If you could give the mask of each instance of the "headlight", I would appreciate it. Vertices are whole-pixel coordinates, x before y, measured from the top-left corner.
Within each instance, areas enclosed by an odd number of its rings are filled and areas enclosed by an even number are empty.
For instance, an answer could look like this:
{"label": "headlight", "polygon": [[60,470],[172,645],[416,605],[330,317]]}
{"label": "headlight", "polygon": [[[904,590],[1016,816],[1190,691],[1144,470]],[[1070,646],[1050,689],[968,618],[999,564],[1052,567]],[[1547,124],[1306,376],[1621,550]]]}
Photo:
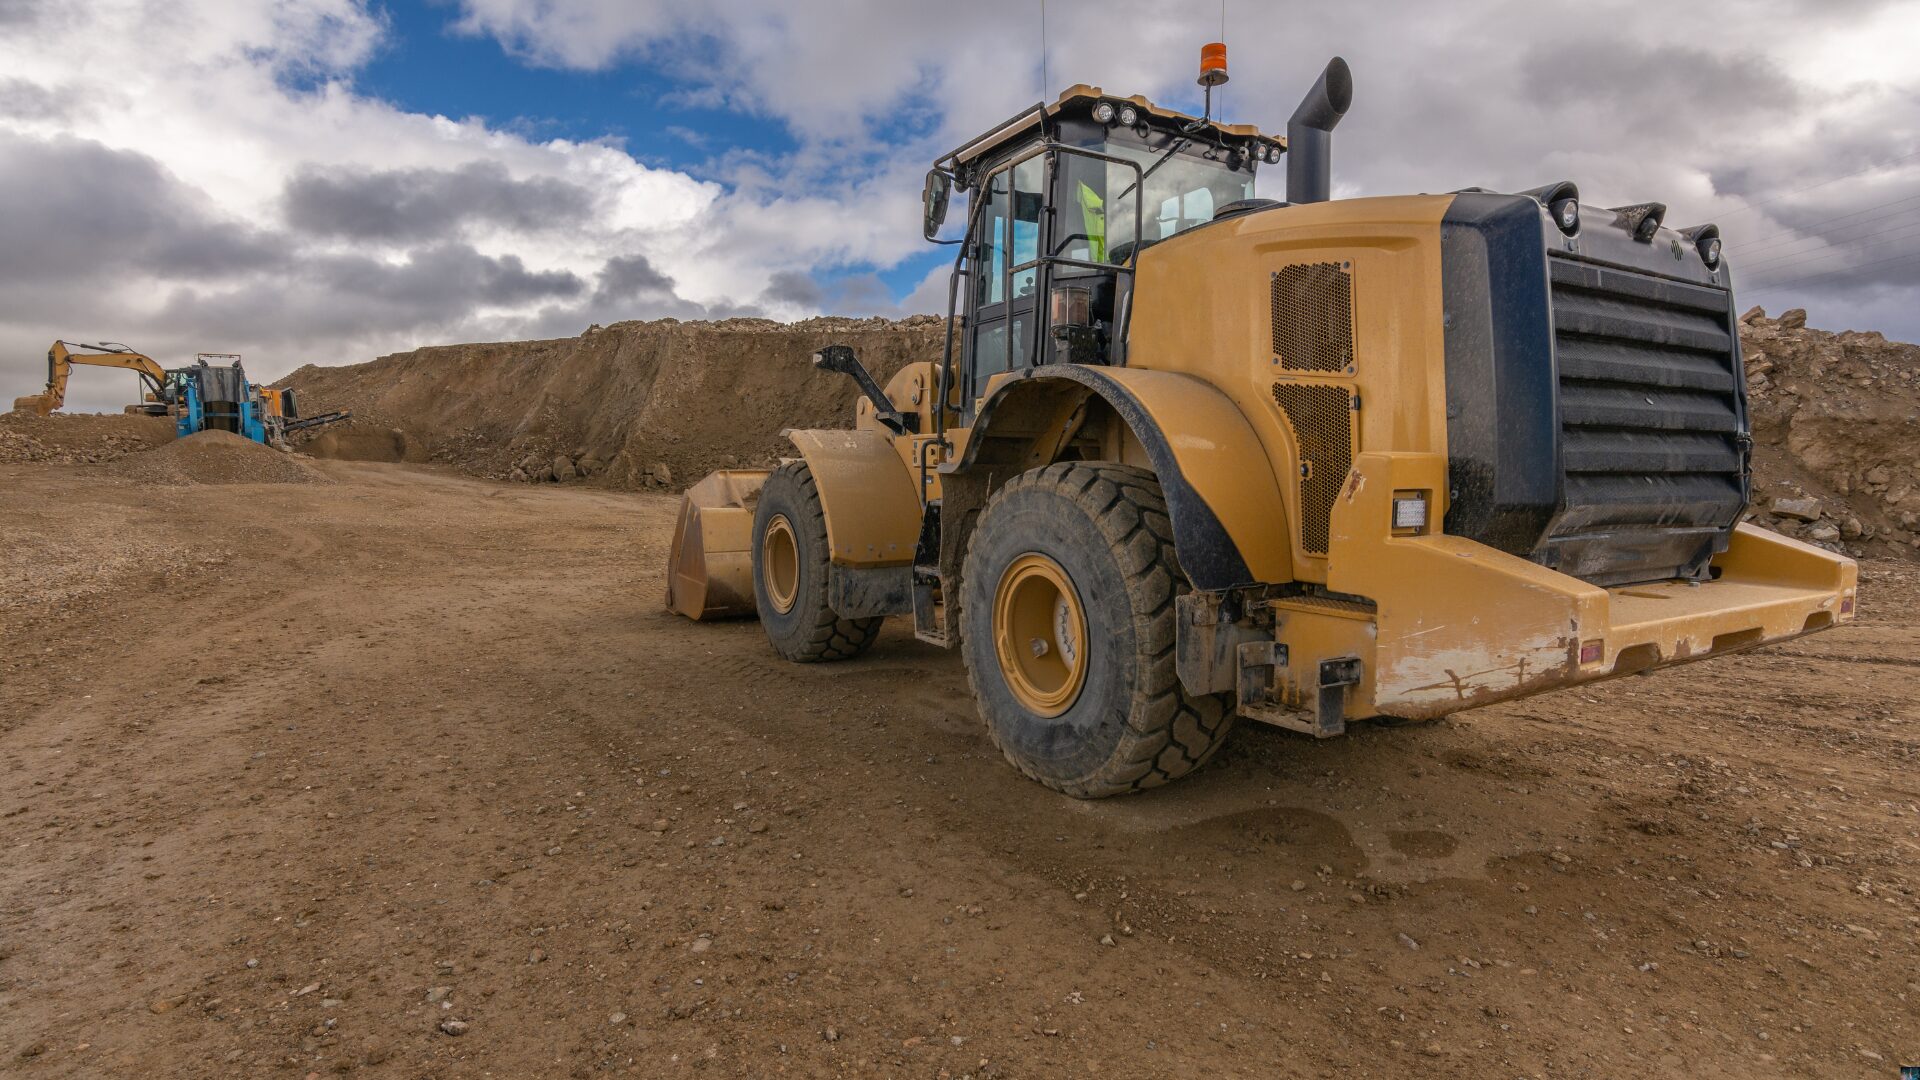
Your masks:
{"label": "headlight", "polygon": [[1092,111],[1092,115],[1095,120],[1103,125],[1111,123],[1115,115],[1115,108],[1110,102],[1102,101],[1095,105]]}
{"label": "headlight", "polygon": [[1579,208],[1577,200],[1569,198],[1561,200],[1553,205],[1551,212],[1556,223],[1562,232],[1570,236],[1576,233],[1579,227]]}
{"label": "headlight", "polygon": [[1139,112],[1133,105],[1122,106],[1119,112],[1119,119],[1121,124],[1128,127],[1132,127],[1136,125],[1139,119]]}
{"label": "headlight", "polygon": [[1717,268],[1721,254],[1721,240],[1717,235],[1705,240],[1700,246],[1700,253],[1704,263],[1709,269]]}
{"label": "headlight", "polygon": [[1275,164],[1279,162],[1281,155],[1281,151],[1278,145],[1270,144],[1266,147],[1265,154],[1265,159],[1268,164]]}

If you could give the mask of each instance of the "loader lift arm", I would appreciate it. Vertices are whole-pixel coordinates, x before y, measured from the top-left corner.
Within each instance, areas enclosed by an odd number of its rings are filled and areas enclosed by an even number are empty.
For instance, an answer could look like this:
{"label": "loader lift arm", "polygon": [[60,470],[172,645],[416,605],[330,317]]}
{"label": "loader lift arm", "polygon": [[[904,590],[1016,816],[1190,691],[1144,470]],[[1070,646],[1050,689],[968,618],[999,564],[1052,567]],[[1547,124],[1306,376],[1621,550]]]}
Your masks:
{"label": "loader lift arm", "polygon": [[[154,359],[118,343],[94,345],[56,340],[47,352],[48,378],[45,390],[40,394],[17,398],[13,405],[14,410],[46,415],[62,407],[67,383],[72,367],[77,364],[134,370],[156,399],[163,395],[167,377],[165,369]],[[75,349],[91,351],[75,353]]]}

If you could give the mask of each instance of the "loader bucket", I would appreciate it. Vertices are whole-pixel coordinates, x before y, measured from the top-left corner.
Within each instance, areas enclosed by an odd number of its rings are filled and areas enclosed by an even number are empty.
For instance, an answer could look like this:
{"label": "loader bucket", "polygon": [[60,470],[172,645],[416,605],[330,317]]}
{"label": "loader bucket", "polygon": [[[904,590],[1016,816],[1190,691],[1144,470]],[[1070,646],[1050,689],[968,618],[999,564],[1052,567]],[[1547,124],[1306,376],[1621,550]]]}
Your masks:
{"label": "loader bucket", "polygon": [[756,615],[751,563],[753,508],[769,470],[722,470],[710,474],[683,494],[669,557],[667,607],[694,620]]}

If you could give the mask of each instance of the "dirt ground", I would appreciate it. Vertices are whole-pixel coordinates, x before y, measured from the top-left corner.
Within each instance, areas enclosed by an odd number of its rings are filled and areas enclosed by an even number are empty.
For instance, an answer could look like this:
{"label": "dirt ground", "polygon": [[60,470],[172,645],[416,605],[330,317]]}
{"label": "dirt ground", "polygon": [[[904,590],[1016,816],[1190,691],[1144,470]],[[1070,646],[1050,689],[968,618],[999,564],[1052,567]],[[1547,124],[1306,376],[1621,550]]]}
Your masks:
{"label": "dirt ground", "polygon": [[481,481],[413,466],[319,462],[331,484],[149,486],[88,465],[0,464],[0,1075],[28,1077],[587,1076],[1887,1076],[1920,1057],[1920,679],[1920,574],[1910,562],[1867,564],[1857,624],[1767,651],[1322,743],[1250,725],[1197,777],[1140,798],[1077,804],[1023,780],[998,758],[976,720],[958,660],[893,625],[868,659],[807,668],[776,661],[754,623],[696,625],[662,610],[662,571],[674,504],[669,496]]}

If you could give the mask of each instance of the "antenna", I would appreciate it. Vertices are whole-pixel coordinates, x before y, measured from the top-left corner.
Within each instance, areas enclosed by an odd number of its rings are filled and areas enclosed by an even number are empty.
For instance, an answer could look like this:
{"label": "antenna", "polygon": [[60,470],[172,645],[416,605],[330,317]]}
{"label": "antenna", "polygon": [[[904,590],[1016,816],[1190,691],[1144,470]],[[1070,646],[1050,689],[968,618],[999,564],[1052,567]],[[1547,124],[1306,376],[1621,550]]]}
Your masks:
{"label": "antenna", "polygon": [[1048,100],[1050,81],[1048,71],[1047,21],[1046,16],[1046,0],[1040,0],[1039,4],[1042,45],[1042,83],[1039,96],[1042,101]]}

